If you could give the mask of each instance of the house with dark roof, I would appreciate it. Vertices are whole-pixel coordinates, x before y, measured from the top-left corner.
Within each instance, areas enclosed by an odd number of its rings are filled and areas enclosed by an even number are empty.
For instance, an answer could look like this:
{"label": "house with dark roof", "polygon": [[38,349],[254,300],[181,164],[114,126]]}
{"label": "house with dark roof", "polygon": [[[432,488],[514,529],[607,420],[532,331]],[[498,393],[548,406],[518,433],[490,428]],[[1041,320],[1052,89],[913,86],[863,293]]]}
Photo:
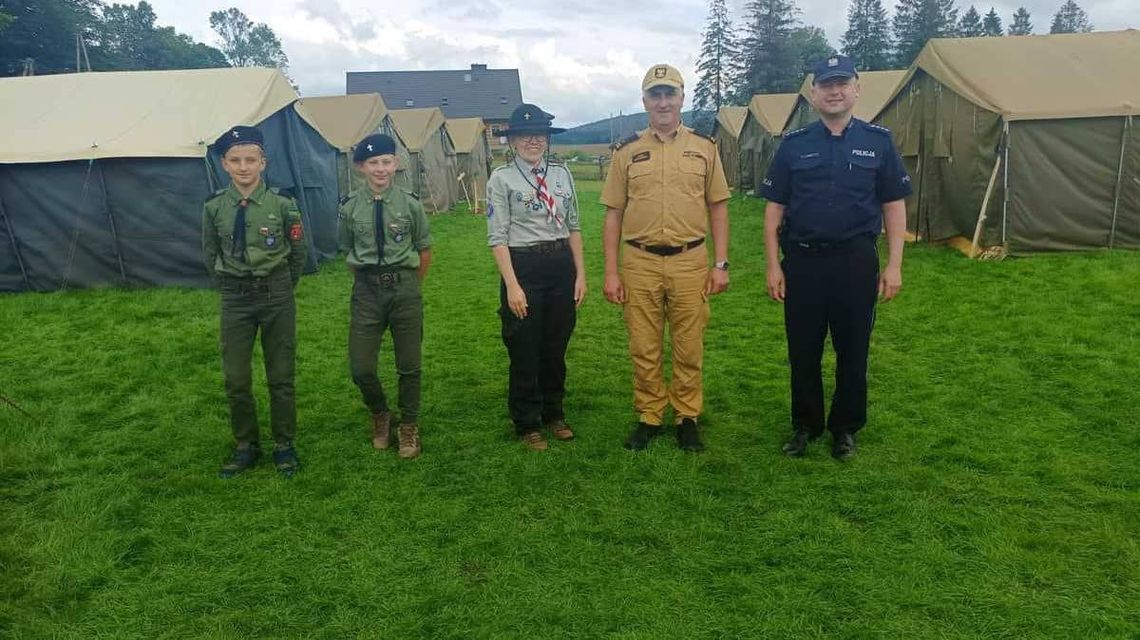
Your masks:
{"label": "house with dark roof", "polygon": [[390,110],[439,107],[448,119],[478,117],[483,119],[494,135],[498,134],[512,112],[522,101],[518,69],[488,69],[487,64],[472,64],[469,69],[457,70],[374,71],[346,72],[346,94],[379,93]]}

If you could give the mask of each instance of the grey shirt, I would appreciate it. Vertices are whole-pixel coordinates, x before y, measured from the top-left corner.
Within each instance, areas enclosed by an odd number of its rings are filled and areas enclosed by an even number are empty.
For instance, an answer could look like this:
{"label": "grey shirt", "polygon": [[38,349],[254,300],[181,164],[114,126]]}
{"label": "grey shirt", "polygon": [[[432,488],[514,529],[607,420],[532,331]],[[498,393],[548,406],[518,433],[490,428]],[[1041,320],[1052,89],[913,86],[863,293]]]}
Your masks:
{"label": "grey shirt", "polygon": [[488,201],[487,217],[489,246],[521,247],[568,237],[570,233],[580,230],[577,198],[569,169],[564,165],[556,163],[546,165],[547,189],[555,203],[555,211],[561,218],[561,227],[551,220],[546,207],[539,200],[536,193],[537,177],[527,163],[518,158],[495,169],[489,179],[487,187]]}

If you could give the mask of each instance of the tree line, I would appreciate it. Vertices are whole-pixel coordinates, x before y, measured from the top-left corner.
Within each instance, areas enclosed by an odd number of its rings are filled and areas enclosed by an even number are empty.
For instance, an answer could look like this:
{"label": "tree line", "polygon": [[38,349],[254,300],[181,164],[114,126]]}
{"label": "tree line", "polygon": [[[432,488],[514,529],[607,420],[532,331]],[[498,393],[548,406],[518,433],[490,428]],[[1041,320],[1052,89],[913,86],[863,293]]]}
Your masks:
{"label": "tree line", "polygon": [[[709,12],[697,63],[698,80],[693,93],[694,109],[714,114],[722,105],[746,105],[754,94],[795,93],[815,62],[835,53],[821,28],[802,24],[795,0],[750,0],[745,3],[743,20],[738,24],[730,15],[725,0],[709,0]],[[930,38],[976,37],[1032,34],[1034,30],[1029,12],[1022,6],[1012,15],[1008,28],[992,6],[984,16],[972,5],[960,16],[954,0],[897,0],[893,16],[888,16],[881,0],[852,0],[847,9],[848,27],[842,37],[840,51],[854,58],[862,71],[908,68]],[[1079,33],[1093,30],[1087,14],[1072,0],[1067,0],[1053,17],[1049,33]]]}
{"label": "tree line", "polygon": [[288,60],[275,33],[265,23],[255,23],[235,7],[212,12],[208,22],[218,38],[217,46],[201,43],[171,27],[159,27],[153,6],[144,0],[136,4],[107,4],[99,0],[0,0],[0,76],[37,75],[91,70],[105,71],[187,69],[250,66],[276,67],[287,73]]}

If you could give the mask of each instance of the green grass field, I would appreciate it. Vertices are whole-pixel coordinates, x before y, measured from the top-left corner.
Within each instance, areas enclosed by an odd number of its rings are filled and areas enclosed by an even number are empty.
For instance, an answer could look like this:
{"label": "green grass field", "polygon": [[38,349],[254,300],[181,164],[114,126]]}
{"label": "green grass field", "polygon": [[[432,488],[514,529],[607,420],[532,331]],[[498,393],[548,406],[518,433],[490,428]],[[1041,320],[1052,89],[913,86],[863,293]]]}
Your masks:
{"label": "green grass field", "polygon": [[[0,638],[45,638],[1136,638],[1140,632],[1140,253],[1096,252],[976,264],[945,248],[908,248],[902,297],[880,308],[872,347],[870,420],[855,461],[835,463],[821,442],[802,460],[786,460],[778,451],[787,434],[788,386],[781,309],[763,295],[761,216],[757,200],[732,200],[732,288],[714,301],[706,351],[705,454],[684,456],[667,437],[639,455],[621,449],[633,421],[630,366],[619,309],[602,300],[599,183],[581,183],[590,289],[569,353],[568,415],[580,438],[536,455],[512,440],[505,407],[506,361],[495,314],[498,281],[481,217],[455,214],[432,218],[436,261],[426,285],[424,456],[410,463],[370,448],[366,414],[347,372],[348,272],[337,262],[299,284],[298,372],[301,472],[292,482],[279,479],[269,464],[230,482],[215,477],[230,445],[217,345],[216,293],[196,290],[90,291],[0,296],[0,391],[34,417],[0,405]],[[386,349],[380,362],[388,388],[395,389],[391,354]],[[262,374],[258,383],[263,425],[268,415]]]}

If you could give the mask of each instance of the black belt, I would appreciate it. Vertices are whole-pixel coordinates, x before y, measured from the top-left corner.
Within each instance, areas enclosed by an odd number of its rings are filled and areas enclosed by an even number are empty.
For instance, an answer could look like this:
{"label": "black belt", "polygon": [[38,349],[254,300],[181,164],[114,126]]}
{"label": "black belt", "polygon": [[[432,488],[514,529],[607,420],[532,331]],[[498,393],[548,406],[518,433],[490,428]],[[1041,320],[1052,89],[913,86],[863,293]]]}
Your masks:
{"label": "black belt", "polygon": [[672,256],[695,248],[700,246],[706,241],[703,237],[681,246],[670,246],[648,245],[636,241],[630,240],[626,241],[629,245],[647,252],[660,256]]}
{"label": "black belt", "polygon": [[820,255],[841,253],[866,243],[873,244],[875,240],[873,236],[863,234],[842,240],[832,240],[822,241],[818,240],[806,241],[787,239],[781,239],[781,246],[785,253],[798,253]]}
{"label": "black belt", "polygon": [[362,268],[357,270],[356,277],[370,283],[388,287],[394,286],[399,282],[411,276],[416,271],[412,269],[378,269],[374,267],[372,268]]}
{"label": "black belt", "polygon": [[540,242],[532,245],[515,247],[509,247],[510,251],[516,253],[529,253],[550,254],[563,251],[569,249],[569,243],[567,239],[556,239],[556,240]]}
{"label": "black belt", "polygon": [[264,287],[285,276],[291,278],[289,270],[287,266],[280,266],[266,275],[262,276],[249,275],[245,276],[239,276],[223,273],[218,274],[220,283],[235,285],[242,285],[250,287]]}

